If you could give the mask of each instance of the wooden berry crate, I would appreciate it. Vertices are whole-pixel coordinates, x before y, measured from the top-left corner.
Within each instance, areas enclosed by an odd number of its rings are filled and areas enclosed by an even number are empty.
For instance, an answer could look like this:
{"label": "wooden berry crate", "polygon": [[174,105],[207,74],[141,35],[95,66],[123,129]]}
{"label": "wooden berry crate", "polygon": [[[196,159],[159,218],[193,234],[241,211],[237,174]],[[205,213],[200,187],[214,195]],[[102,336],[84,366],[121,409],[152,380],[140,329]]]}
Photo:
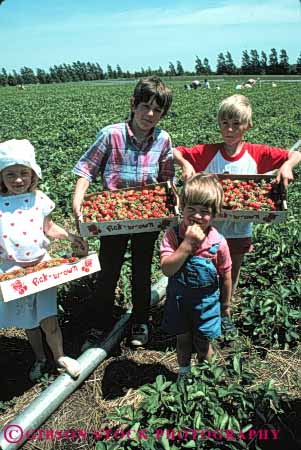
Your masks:
{"label": "wooden berry crate", "polygon": [[[238,209],[234,210],[223,208],[221,216],[215,217],[214,221],[218,222],[219,221],[230,220],[234,222],[272,223],[277,223],[284,222],[287,217],[287,208],[286,191],[282,181],[278,184],[274,183],[271,197],[274,201],[276,203],[277,209],[273,211],[253,210],[240,210]],[[268,182],[275,180],[275,176],[262,174],[251,175],[247,174],[217,174],[220,180],[227,179],[243,181],[249,181],[253,180],[257,182],[264,180]]]}
{"label": "wooden berry crate", "polygon": [[88,256],[84,257],[73,263],[66,263],[56,266],[47,268],[16,278],[0,282],[0,300],[6,302],[24,297],[56,286],[96,272],[100,270],[100,266],[98,256],[95,252],[91,252]]}
{"label": "wooden berry crate", "polygon": [[[101,222],[94,221],[92,222],[84,222],[82,217],[79,223],[79,228],[81,236],[85,237],[94,236],[106,236],[124,234],[130,234],[152,232],[159,231],[173,225],[177,224],[179,219],[179,201],[176,189],[171,182],[167,181],[162,183],[145,185],[141,187],[132,187],[119,190],[109,191],[115,193],[129,191],[129,190],[140,191],[147,189],[155,189],[158,185],[165,188],[167,199],[167,203],[173,216],[165,216],[157,218],[151,218],[115,220],[109,220]],[[96,192],[85,196],[84,201],[88,200],[103,192]]]}

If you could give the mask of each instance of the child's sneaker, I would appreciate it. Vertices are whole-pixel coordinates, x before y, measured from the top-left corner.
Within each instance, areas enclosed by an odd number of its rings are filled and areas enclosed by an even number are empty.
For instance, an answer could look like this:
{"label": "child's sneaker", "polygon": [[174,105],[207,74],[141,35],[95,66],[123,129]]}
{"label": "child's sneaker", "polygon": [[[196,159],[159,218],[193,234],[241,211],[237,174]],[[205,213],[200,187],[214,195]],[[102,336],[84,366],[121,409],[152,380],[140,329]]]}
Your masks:
{"label": "child's sneaker", "polygon": [[132,333],[130,341],[131,345],[138,347],[147,344],[149,335],[148,329],[148,325],[146,324],[134,324],[132,327]]}
{"label": "child's sneaker", "polygon": [[104,331],[95,329],[94,328],[89,331],[86,341],[84,343],[81,348],[81,352],[83,352],[91,348],[100,348],[107,334]]}
{"label": "child's sneaker", "polygon": [[58,371],[66,371],[71,377],[76,378],[80,375],[81,368],[80,365],[76,359],[71,358],[67,356],[63,356],[59,358],[58,357],[57,363],[59,367],[58,366]]}
{"label": "child's sneaker", "polygon": [[225,337],[229,336],[233,336],[237,335],[237,329],[231,319],[227,316],[223,316],[221,319],[221,323],[222,333]]}
{"label": "child's sneaker", "polygon": [[38,380],[46,373],[47,369],[47,360],[45,359],[41,360],[36,360],[34,364],[30,370],[29,375],[29,379],[33,382],[37,381]]}

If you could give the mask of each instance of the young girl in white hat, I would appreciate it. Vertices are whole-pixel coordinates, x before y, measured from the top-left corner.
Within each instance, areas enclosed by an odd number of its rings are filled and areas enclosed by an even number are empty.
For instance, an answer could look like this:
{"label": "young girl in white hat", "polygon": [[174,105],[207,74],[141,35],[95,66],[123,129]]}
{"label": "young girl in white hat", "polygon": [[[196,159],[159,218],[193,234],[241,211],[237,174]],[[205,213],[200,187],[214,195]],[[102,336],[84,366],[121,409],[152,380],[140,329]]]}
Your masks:
{"label": "young girl in white hat", "polygon": [[[79,248],[83,255],[87,254],[87,244],[78,236],[69,233],[51,220],[50,213],[56,207],[46,194],[36,189],[38,180],[41,176],[41,170],[35,159],[34,148],[28,140],[19,140],[13,139],[0,144],[0,273],[14,270],[21,267],[31,266],[51,258],[46,251],[49,241],[46,236],[52,238],[69,240]],[[32,381],[36,381],[47,369],[47,361],[45,352],[43,347],[42,332],[45,333],[46,340],[51,350],[57,366],[64,369],[73,377],[78,377],[80,373],[80,365],[76,360],[64,355],[61,329],[58,324],[57,313],[56,288],[52,288],[9,302],[0,302],[0,328],[18,327],[26,329],[26,334],[35,354],[36,360],[28,375]]]}

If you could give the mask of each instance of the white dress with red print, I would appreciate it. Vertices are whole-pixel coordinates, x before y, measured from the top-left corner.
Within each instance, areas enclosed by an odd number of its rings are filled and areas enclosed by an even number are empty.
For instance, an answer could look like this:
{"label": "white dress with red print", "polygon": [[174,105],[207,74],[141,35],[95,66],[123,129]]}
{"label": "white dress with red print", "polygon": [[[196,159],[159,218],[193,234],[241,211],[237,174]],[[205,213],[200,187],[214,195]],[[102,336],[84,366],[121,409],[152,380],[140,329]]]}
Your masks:
{"label": "white dress with red print", "polygon": [[[11,271],[19,268],[37,263],[50,258],[47,252],[47,247],[49,242],[43,231],[43,225],[45,217],[53,210],[55,206],[48,196],[40,191],[37,191],[18,195],[6,196],[0,196],[0,273]],[[41,321],[46,318],[57,315],[56,292],[56,288],[52,288],[15,300],[4,302],[0,301],[0,328],[16,327],[30,329],[38,327]]]}

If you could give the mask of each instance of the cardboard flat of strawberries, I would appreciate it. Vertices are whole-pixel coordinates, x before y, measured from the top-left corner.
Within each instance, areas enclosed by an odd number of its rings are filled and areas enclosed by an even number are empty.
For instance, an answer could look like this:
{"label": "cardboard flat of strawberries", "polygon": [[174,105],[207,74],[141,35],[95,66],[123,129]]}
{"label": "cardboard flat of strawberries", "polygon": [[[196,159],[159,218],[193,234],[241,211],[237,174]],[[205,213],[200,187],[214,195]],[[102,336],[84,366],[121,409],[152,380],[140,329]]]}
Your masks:
{"label": "cardboard flat of strawberries", "polygon": [[[235,205],[235,201],[226,203],[227,206],[222,209],[222,214],[214,219],[214,221],[229,220],[236,222],[270,223],[277,223],[284,222],[287,217],[287,210],[286,191],[282,182],[278,184],[273,182],[275,180],[275,176],[262,174],[254,175],[222,174],[218,174],[218,176],[221,181],[228,180],[238,180],[241,182],[239,187],[246,197],[247,199],[248,195],[243,185],[243,182],[249,182],[253,181],[257,184],[263,181],[272,185],[271,190],[268,196],[272,201],[272,210],[266,210],[267,206],[265,203],[266,200],[255,199],[251,205],[246,207],[251,209],[245,209],[242,207],[238,207]],[[231,191],[230,194],[235,196],[235,192]],[[227,200],[225,189],[224,188],[224,193]],[[233,203],[235,209],[233,209]]]}
{"label": "cardboard flat of strawberries", "polygon": [[[24,297],[28,295],[33,294],[82,277],[91,274],[100,270],[100,266],[98,256],[95,252],[91,252],[89,255],[74,262],[70,263],[65,263],[52,267],[44,268],[41,270],[0,282],[0,300],[6,302]],[[8,271],[5,275],[9,275]],[[51,258],[50,260],[46,262],[51,262]]]}
{"label": "cardboard flat of strawberries", "polygon": [[[156,232],[178,223],[179,218],[178,199],[176,190],[172,183],[168,182],[146,185],[142,187],[130,188],[119,190],[98,192],[84,196],[84,212],[82,221],[79,222],[80,233],[83,237],[96,236],[107,236],[111,235]],[[145,193],[145,199],[140,202],[136,195],[144,195],[143,192],[156,190],[160,188],[165,192],[161,194],[166,206],[165,211],[160,216],[159,207],[149,194]],[[124,214],[125,218],[121,215],[118,216],[117,210],[123,208],[118,203],[118,198],[113,208],[109,209],[109,197],[113,194],[123,196],[127,195],[129,198],[127,205],[128,210]],[[98,210],[97,201],[97,196],[108,196],[108,201],[106,206],[107,210],[102,212],[102,216]],[[144,209],[148,203],[149,213]],[[142,213],[140,217],[137,217],[138,213]],[[153,218],[148,216],[154,215]],[[93,212],[91,216],[91,209]],[[88,203],[89,205],[85,208]]]}

